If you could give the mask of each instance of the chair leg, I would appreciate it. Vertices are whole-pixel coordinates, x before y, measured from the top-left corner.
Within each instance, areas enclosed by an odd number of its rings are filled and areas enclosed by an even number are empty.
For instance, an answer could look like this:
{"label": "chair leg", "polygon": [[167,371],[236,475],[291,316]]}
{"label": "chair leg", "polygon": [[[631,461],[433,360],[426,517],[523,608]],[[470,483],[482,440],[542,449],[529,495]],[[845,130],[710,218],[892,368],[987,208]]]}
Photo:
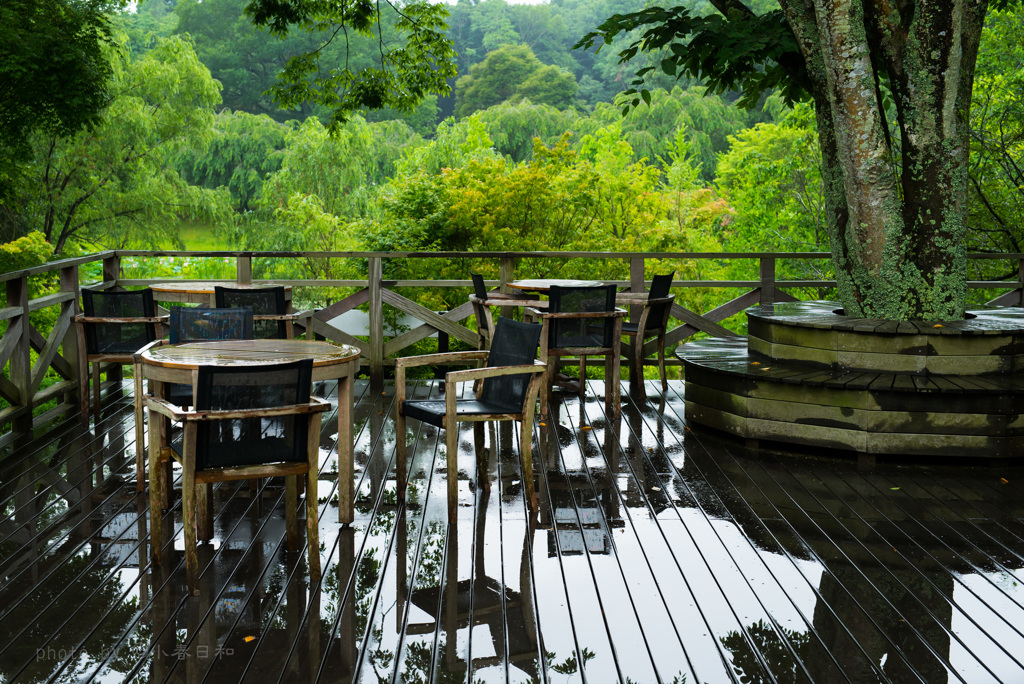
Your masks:
{"label": "chair leg", "polygon": [[143,402],[143,383],[139,366],[133,368],[135,400],[134,404],[136,445],[136,490],[142,492],[145,486],[145,470],[144,466],[145,438]]}
{"label": "chair leg", "polygon": [[92,380],[94,400],[93,409],[94,420],[98,423],[100,419],[100,365],[98,362],[92,364]]}
{"label": "chair leg", "polygon": [[298,531],[297,516],[298,494],[298,476],[287,476],[285,484],[286,489],[285,498],[285,507],[286,529],[288,548],[289,552],[298,550]]}
{"label": "chair leg", "polygon": [[186,423],[184,427],[183,449],[184,453],[182,473],[182,502],[185,552],[186,558],[186,571],[189,589],[194,596],[199,594],[199,575],[197,541],[197,521],[195,499],[196,495],[195,468],[196,423]]}
{"label": "chair leg", "polygon": [[609,368],[606,372],[606,383],[610,381],[610,387],[606,386],[606,397],[610,396],[613,419],[617,420],[621,414],[621,384],[620,356],[618,351],[618,347],[614,347],[612,352],[609,356]]}
{"label": "chair leg", "polygon": [[646,399],[646,390],[643,371],[643,362],[644,358],[643,353],[643,339],[639,334],[635,336],[633,348],[630,361],[636,389],[635,396],[642,400]]}
{"label": "chair leg", "polygon": [[458,439],[458,422],[446,426],[446,459],[447,481],[448,513],[448,523],[454,523],[457,519],[458,485],[458,467],[457,463]]}
{"label": "chair leg", "polygon": [[474,422],[473,426],[474,432],[474,443],[476,456],[477,472],[477,478],[486,493],[490,491],[490,474],[488,471],[488,459],[484,447],[485,440],[484,433],[484,422]]}
{"label": "chair leg", "polygon": [[203,483],[196,486],[196,506],[197,538],[203,541],[207,541],[213,538],[212,484],[213,483]]}
{"label": "chair leg", "polygon": [[667,390],[667,378],[665,362],[665,351],[664,336],[660,335],[657,340],[658,346],[658,355],[659,371],[661,379],[663,392]]}
{"label": "chair leg", "polygon": [[532,461],[532,431],[533,419],[532,412],[528,411],[521,425],[520,438],[522,461],[522,474],[527,502],[533,512],[538,512],[538,503],[535,488]]}
{"label": "chair leg", "polygon": [[311,583],[316,584],[321,576],[319,545],[318,504],[318,474],[316,468],[311,468],[308,472],[306,478],[305,496],[306,506],[306,527]]}
{"label": "chair leg", "polygon": [[160,471],[160,462],[159,425],[162,421],[151,416],[149,424],[149,431],[150,435],[148,455],[149,459],[149,471],[151,475],[149,490],[149,529],[152,559],[155,565],[161,565],[161,553],[163,544],[162,535],[162,506],[164,497],[161,486],[164,480],[157,475]]}
{"label": "chair leg", "polygon": [[406,461],[407,455],[406,432],[406,420],[404,414],[402,414],[400,406],[396,406],[395,412],[396,440],[396,489],[398,501],[405,501],[406,497],[407,479],[406,471],[407,467]]}

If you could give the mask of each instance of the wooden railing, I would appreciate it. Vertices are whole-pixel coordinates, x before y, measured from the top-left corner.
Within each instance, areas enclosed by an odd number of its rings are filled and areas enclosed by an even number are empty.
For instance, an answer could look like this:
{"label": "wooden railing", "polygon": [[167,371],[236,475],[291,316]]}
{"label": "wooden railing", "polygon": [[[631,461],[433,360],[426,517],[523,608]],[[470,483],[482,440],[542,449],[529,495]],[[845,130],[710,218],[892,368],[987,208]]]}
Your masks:
{"label": "wooden railing", "polygon": [[[777,280],[777,264],[781,261],[817,261],[828,271],[828,253],[648,253],[510,252],[438,253],[322,252],[169,252],[118,250],[49,263],[35,268],[0,275],[6,289],[6,307],[0,309],[0,324],[7,323],[0,345],[0,400],[0,442],[5,443],[31,434],[34,428],[70,411],[77,411],[78,358],[72,317],[78,312],[80,287],[131,288],[166,282],[171,278],[124,278],[121,260],[129,258],[136,262],[169,257],[234,261],[235,278],[222,281],[245,283],[253,281],[254,263],[262,259],[342,260],[361,265],[366,277],[355,279],[273,279],[296,287],[354,288],[356,292],[318,309],[312,320],[313,332],[328,339],[358,346],[373,384],[382,384],[386,366],[412,345],[440,332],[474,346],[477,334],[461,323],[472,314],[468,301],[440,314],[397,292],[404,288],[470,288],[470,280],[385,280],[385,263],[395,259],[460,259],[476,266],[498,262],[500,277],[489,285],[502,287],[518,277],[536,277],[535,273],[517,273],[517,265],[526,260],[536,259],[605,261],[608,273],[628,273],[628,279],[607,278],[627,291],[640,293],[646,289],[648,262],[757,262],[757,280],[709,280],[678,278],[672,288],[683,293],[676,301],[687,302],[685,291],[694,288],[741,291],[707,311],[699,312],[678,303],[671,310],[677,325],[666,337],[670,347],[699,332],[716,337],[738,334],[720,323],[754,304],[796,300],[790,290],[810,288],[820,291],[835,286],[831,279]],[[971,288],[1004,291],[988,303],[1000,305],[1024,305],[1024,254],[976,254],[972,259],[995,259],[1008,262],[1004,272],[1016,273],[1014,279],[969,282]],[[330,323],[334,318],[363,305],[369,305],[368,330],[363,340]],[[387,340],[386,336],[384,304],[420,322],[418,326]],[[39,330],[30,320],[31,313],[53,310],[46,323]],[[29,292],[45,281],[48,292],[30,300]]]}

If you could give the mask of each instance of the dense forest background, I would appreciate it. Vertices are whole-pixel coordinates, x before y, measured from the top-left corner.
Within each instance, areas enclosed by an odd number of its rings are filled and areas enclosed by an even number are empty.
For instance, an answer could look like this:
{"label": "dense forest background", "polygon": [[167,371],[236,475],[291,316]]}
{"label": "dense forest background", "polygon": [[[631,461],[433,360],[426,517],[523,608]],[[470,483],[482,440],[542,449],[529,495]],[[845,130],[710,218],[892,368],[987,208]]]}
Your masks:
{"label": "dense forest background", "polygon": [[[260,250],[394,250],[827,251],[814,116],[806,103],[788,109],[772,94],[747,111],[736,106],[734,94],[706,94],[701,86],[661,73],[648,82],[652,100],[624,114],[619,98],[639,64],[619,65],[617,50],[573,51],[573,43],[613,13],[641,9],[640,0],[552,0],[549,4],[511,5],[502,0],[462,0],[450,6],[449,33],[458,54],[458,76],[447,98],[428,97],[414,112],[366,111],[329,136],[326,112],[311,106],[281,110],[267,93],[290,56],[318,48],[321,64],[372,65],[380,48],[371,39],[293,32],[281,40],[255,28],[243,14],[244,0],[144,0],[134,12],[115,14],[117,44],[110,47],[111,99],[94,130],[70,136],[33,134],[31,162],[7,183],[15,189],[0,211],[1,270],[100,248],[149,248],[190,247]],[[1021,252],[1024,166],[1021,161],[1024,81],[1024,12],[991,11],[982,44],[972,110],[971,251]],[[344,264],[267,260],[256,277],[346,277]],[[674,262],[679,278],[752,277],[756,264]],[[826,260],[788,264],[783,277],[828,276]],[[433,277],[467,277],[467,264],[431,265]],[[585,261],[557,267],[564,276],[586,276],[596,265]],[[428,275],[402,272],[412,265],[391,262],[389,277]]]}

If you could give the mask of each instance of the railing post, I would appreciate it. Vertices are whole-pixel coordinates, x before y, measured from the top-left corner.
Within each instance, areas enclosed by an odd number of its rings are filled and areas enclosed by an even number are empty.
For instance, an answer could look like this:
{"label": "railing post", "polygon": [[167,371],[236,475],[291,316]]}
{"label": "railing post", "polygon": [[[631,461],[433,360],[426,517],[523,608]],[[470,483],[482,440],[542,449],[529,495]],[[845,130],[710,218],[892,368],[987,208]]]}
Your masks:
{"label": "railing post", "polygon": [[[646,291],[645,282],[645,259],[642,257],[632,257],[630,260],[630,286],[629,291],[632,293],[642,293]],[[629,378],[631,391],[643,382],[643,378],[635,378],[635,365],[631,359],[628,364],[629,370]],[[643,312],[643,304],[630,304],[630,322],[638,322]],[[625,347],[630,350],[630,344]]]}
{"label": "railing post", "polygon": [[369,317],[369,342],[370,354],[369,359],[371,386],[371,390],[379,391],[383,386],[384,342],[384,330],[382,284],[382,257],[369,257],[368,262]]}
{"label": "railing post", "polygon": [[775,257],[762,256],[760,259],[760,297],[759,304],[765,305],[774,303],[775,284],[776,280],[775,265]]}
{"label": "railing post", "polygon": [[[500,258],[500,286],[499,288],[502,293],[508,293],[509,289],[507,284],[515,280],[515,259],[506,256]],[[502,307],[499,314],[503,317],[512,317],[515,311],[515,307]]]}
{"label": "railing post", "polygon": [[1018,260],[1018,280],[1017,287],[1020,298],[1019,306],[1024,306],[1024,259]]}
{"label": "railing post", "polygon": [[[59,287],[61,292],[71,293],[73,297],[71,304],[71,315],[75,316],[81,313],[79,302],[80,293],[79,282],[79,274],[77,265],[60,269],[59,278]],[[61,343],[65,359],[71,367],[73,378],[80,378],[80,365],[86,363],[79,355],[77,332],[77,324],[71,324]],[[65,403],[74,404],[79,402],[79,391],[71,391],[65,397]]]}
{"label": "railing post", "polygon": [[7,335],[15,331],[18,336],[9,363],[9,379],[18,391],[18,402],[21,410],[12,421],[12,431],[19,438],[31,436],[33,423],[31,393],[31,383],[30,328],[28,298],[28,280],[27,275],[7,282],[6,289],[8,306],[20,308],[20,313],[9,320]]}
{"label": "railing post", "polygon": [[505,256],[500,258],[500,291],[504,293],[508,293],[508,283],[515,280],[515,258]]}
{"label": "railing post", "polygon": [[103,258],[102,282],[114,282],[114,288],[117,288],[117,282],[120,278],[120,256],[114,255]]}
{"label": "railing post", "polygon": [[252,283],[252,260],[251,256],[238,256],[236,259],[236,279],[237,283],[247,285]]}

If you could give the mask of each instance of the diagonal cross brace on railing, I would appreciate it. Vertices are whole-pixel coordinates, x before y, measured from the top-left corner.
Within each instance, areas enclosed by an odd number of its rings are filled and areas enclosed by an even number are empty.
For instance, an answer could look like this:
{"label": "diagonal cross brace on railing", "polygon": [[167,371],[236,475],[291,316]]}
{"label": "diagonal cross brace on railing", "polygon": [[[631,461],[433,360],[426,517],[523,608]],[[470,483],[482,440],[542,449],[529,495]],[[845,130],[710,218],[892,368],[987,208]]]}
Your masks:
{"label": "diagonal cross brace on railing", "polygon": [[469,317],[472,313],[472,305],[467,302],[444,314],[439,314],[388,289],[383,289],[382,294],[382,301],[403,312],[422,320],[424,324],[392,339],[384,345],[384,356],[386,357],[438,332],[444,332],[475,347],[478,336],[457,322]]}

